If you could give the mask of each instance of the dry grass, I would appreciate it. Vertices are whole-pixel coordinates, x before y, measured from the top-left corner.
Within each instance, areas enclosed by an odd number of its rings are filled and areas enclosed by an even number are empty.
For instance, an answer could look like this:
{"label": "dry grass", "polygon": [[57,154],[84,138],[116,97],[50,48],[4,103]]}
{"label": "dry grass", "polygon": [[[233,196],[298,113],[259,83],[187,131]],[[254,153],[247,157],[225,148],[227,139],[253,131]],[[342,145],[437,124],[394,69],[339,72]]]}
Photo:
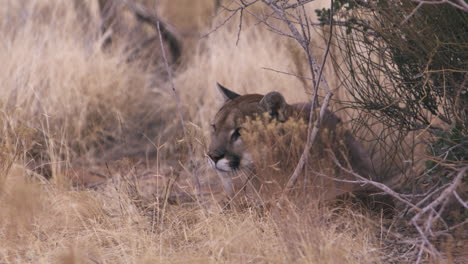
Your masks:
{"label": "dry grass", "polygon": [[[186,174],[182,166],[186,161],[179,123],[165,74],[160,70],[161,59],[156,51],[150,59],[141,57],[129,62],[129,47],[117,41],[111,49],[103,49],[95,3],[90,0],[89,20],[84,21],[72,4],[66,1],[42,0],[6,0],[0,8],[0,60],[3,66],[0,72],[0,207],[0,263],[216,263],[220,262],[239,263],[379,263],[381,254],[373,220],[345,206],[311,205],[304,209],[285,202],[271,211],[263,212],[253,209],[237,210],[222,210],[216,202],[207,209],[198,204],[173,205],[126,180],[137,165],[165,176]],[[295,43],[254,24],[245,23],[236,46],[238,20],[234,20],[202,40],[189,40],[187,45],[193,45],[184,63],[175,72],[175,83],[181,95],[183,106],[197,153],[197,160],[203,162],[208,122],[221,102],[213,85],[217,81],[241,93],[262,93],[273,90],[283,92],[288,102],[303,101],[306,95],[303,82],[293,77],[262,69],[269,68],[301,74],[304,69]],[[185,18],[173,22],[178,28],[208,33],[210,26],[206,18],[214,4],[210,1],[185,1],[184,9],[169,1],[162,1],[161,14],[169,19]],[[116,180],[92,189],[79,189],[70,184],[71,168],[86,169],[96,165],[104,175],[116,175]],[[213,176],[203,167],[199,170],[205,182]],[[117,167],[112,161],[129,158],[130,162]],[[198,7],[195,17],[191,16],[190,2]],[[221,15],[214,19],[213,25],[221,23],[225,17]],[[43,180],[43,176],[50,177],[50,181]]]}
{"label": "dry grass", "polygon": [[22,169],[12,169],[8,174],[0,200],[3,206],[0,212],[0,258],[3,263],[124,263],[184,262],[215,263],[219,262],[242,263],[252,262],[269,263],[300,262],[305,263],[378,263],[373,235],[365,217],[345,209],[335,210],[313,207],[303,211],[285,204],[283,208],[266,215],[259,215],[254,211],[235,212],[215,210],[208,212],[197,206],[183,207],[170,205],[155,207],[154,202],[141,206],[133,196],[125,183],[118,183],[98,191],[75,191],[50,185],[40,185],[26,178]]}

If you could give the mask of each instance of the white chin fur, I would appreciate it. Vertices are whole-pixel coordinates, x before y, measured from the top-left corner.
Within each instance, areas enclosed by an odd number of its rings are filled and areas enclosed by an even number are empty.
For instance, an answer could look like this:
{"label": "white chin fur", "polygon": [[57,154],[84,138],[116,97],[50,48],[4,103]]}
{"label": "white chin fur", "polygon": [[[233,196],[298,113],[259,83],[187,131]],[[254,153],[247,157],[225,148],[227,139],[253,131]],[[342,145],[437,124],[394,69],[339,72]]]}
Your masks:
{"label": "white chin fur", "polygon": [[[208,159],[209,166],[220,171],[227,172],[232,172],[233,170],[230,166],[228,160],[224,158],[215,163],[212,159]],[[253,161],[252,157],[250,153],[245,152],[242,156],[240,164],[240,168],[249,168],[253,166]]]}
{"label": "white chin fur", "polygon": [[215,164],[215,168],[219,170],[227,172],[231,172],[232,170],[232,169],[229,165],[229,161],[226,159],[224,158],[220,160]]}

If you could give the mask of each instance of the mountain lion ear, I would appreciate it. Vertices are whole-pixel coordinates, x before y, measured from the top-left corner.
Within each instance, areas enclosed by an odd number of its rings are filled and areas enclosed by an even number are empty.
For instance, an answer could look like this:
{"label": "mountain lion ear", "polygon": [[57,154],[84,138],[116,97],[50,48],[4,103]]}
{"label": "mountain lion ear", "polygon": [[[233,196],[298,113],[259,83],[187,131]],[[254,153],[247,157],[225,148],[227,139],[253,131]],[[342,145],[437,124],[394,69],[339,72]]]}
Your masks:
{"label": "mountain lion ear", "polygon": [[287,118],[286,117],[286,112],[285,114],[287,104],[284,98],[280,93],[276,92],[271,92],[267,94],[266,94],[259,103],[260,107],[265,111],[269,113],[272,117],[277,119],[280,122],[285,122]]}
{"label": "mountain lion ear", "polygon": [[226,102],[227,101],[232,100],[240,96],[240,95],[230,90],[218,83],[216,83],[216,85],[217,87]]}

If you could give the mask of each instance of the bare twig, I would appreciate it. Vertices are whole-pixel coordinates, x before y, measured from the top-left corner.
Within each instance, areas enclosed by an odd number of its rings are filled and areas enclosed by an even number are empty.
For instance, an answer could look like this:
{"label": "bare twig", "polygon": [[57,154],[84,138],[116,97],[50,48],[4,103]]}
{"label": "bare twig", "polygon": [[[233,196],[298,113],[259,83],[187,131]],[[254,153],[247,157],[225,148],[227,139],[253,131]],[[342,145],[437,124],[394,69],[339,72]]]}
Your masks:
{"label": "bare twig", "polygon": [[[420,247],[420,255],[427,245],[429,254],[436,258],[440,258],[440,253],[431,243],[428,238],[428,234],[432,234],[431,226],[432,226],[433,219],[432,215],[435,211],[436,207],[442,204],[446,204],[451,195],[461,183],[464,176],[465,178],[468,167],[464,167],[459,171],[457,175],[453,180],[451,184],[441,193],[441,195],[432,202],[420,210],[411,220],[411,222],[415,227],[419,233],[423,240],[423,241]],[[427,211],[431,211],[431,215],[424,221],[425,230],[422,230],[418,222]],[[419,263],[420,259],[419,257],[416,263]]]}
{"label": "bare twig", "polygon": [[417,10],[424,4],[420,2],[412,11],[400,24],[400,26],[406,23],[417,11]]}
{"label": "bare twig", "polygon": [[453,193],[456,198],[462,206],[466,209],[468,209],[468,203],[464,201],[463,200],[456,191],[453,191]]}
{"label": "bare twig", "polygon": [[[163,42],[163,38],[161,32],[160,23],[158,19],[157,23],[157,27],[159,35],[159,39],[165,66],[170,82],[179,115],[180,120],[183,131],[184,136],[189,154],[190,162],[194,162],[194,156],[192,147],[190,144],[186,129],[183,112],[182,112],[179,95],[175,87],[171,69],[170,68],[167,58]],[[197,193],[200,193],[201,187],[200,181],[199,179],[197,166],[194,166],[192,175],[193,175]],[[156,0],[155,9],[156,14],[158,10],[157,7],[157,2]]]}
{"label": "bare twig", "polygon": [[315,0],[298,0],[297,3],[288,5],[289,6],[285,6],[284,9],[295,9],[295,8],[303,6],[308,3],[313,1]]}
{"label": "bare twig", "polygon": [[[240,16],[239,29],[236,44],[236,46],[238,42],[240,37],[240,33],[242,28],[243,12],[244,10],[248,11],[248,7],[260,1],[261,0],[253,0],[253,1],[245,3],[242,1],[237,4],[241,5],[238,8],[232,9],[222,6],[219,1],[216,2],[216,6],[215,9],[219,9],[219,7],[221,7],[225,10],[226,10],[232,13],[218,25],[207,33],[202,35],[201,38],[203,38],[207,37],[214,32],[215,32],[220,28],[224,26],[233,16],[239,12],[240,12]],[[236,0],[232,0],[231,4],[232,3]]]}
{"label": "bare twig", "polygon": [[340,163],[333,152],[329,151],[330,155],[330,156],[334,161],[337,166],[344,171],[358,179],[358,181],[352,181],[336,179],[338,181],[343,181],[352,183],[365,184],[369,184],[379,189],[405,204],[418,212],[422,210],[415,205],[387,186],[385,184],[373,181],[362,176],[353,171],[352,170],[345,167]]}
{"label": "bare twig", "polygon": [[312,79],[308,77],[302,76],[296,74],[283,71],[281,71],[265,67],[262,67],[262,69],[275,72],[278,73],[279,73],[295,77],[299,79],[308,80],[312,80]]}
{"label": "bare twig", "polygon": [[423,196],[424,198],[415,205],[419,208],[422,205],[429,200],[436,194],[440,192],[450,185],[449,183],[442,186]]}
{"label": "bare twig", "polygon": [[[373,181],[365,178],[351,170],[344,167],[337,159],[333,152],[329,151],[332,158],[339,168],[359,179],[355,181],[351,180],[336,179],[332,177],[333,180],[343,182],[359,184],[370,184],[380,189],[393,197],[409,206],[418,213],[410,220],[418,232],[421,239],[420,247],[416,263],[420,262],[422,259],[423,252],[426,252],[436,259],[440,258],[440,253],[430,241],[428,237],[442,234],[440,232],[434,233],[431,228],[435,220],[438,219],[444,224],[446,230],[451,230],[454,228],[448,226],[441,216],[443,209],[450,199],[451,194],[456,195],[455,189],[462,183],[462,180],[468,170],[467,166],[458,171],[457,175],[449,185],[444,185],[444,191],[432,202],[423,208],[422,209],[417,206],[427,199],[427,197],[416,205],[413,204],[407,200],[400,194],[394,191],[384,184]],[[422,225],[419,224],[419,220],[427,213],[430,214],[425,218]],[[442,189],[440,188],[431,193],[427,196],[430,197]],[[435,210],[439,205],[440,207],[439,211]],[[464,205],[464,201],[458,200]]]}
{"label": "bare twig", "polygon": [[237,36],[236,45],[237,46],[239,42],[242,29],[243,14],[243,10],[245,9],[241,9],[240,12],[240,17],[238,32]]}
{"label": "bare twig", "polygon": [[234,12],[230,14],[223,22],[218,25],[212,30],[211,30],[207,33],[203,34],[200,38],[205,38],[212,34],[212,33],[217,31],[217,30],[225,25],[236,13],[237,12]]}
{"label": "bare twig", "polygon": [[465,12],[468,12],[468,2],[467,4],[465,0],[455,0],[456,2],[448,0],[436,0],[430,1],[416,0],[412,0],[412,1],[420,4],[435,5],[444,4],[448,4],[452,6]]}
{"label": "bare twig", "polygon": [[[276,1],[266,0],[262,1],[273,10],[281,21],[285,22],[292,34],[288,34],[274,27],[270,24],[265,24],[277,32],[279,31],[282,35],[288,36],[296,40],[301,46],[305,51],[308,59],[309,67],[312,72],[312,79],[316,80],[315,79],[315,73],[319,74],[322,69],[312,55],[310,51],[310,38],[309,34],[310,30],[305,30],[310,26],[306,17],[306,23],[302,23],[301,20],[299,24],[303,32],[302,35],[298,30],[295,25],[288,17],[284,9],[276,5]],[[330,13],[331,17],[329,22],[330,28],[329,40],[331,39],[333,26],[333,0],[331,0],[331,6]],[[325,79],[321,78],[321,82],[326,92],[330,91],[329,90],[328,84]],[[327,54],[331,44],[329,41],[325,53]],[[327,57],[324,57],[324,61],[326,61]],[[315,83],[314,85],[314,91],[315,89]]]}
{"label": "bare twig", "polygon": [[467,170],[468,172],[468,167],[463,167],[459,172],[455,178],[452,182],[449,187],[448,187],[442,192],[440,196],[428,205],[426,206],[415,215],[412,220],[413,221],[417,220],[420,217],[425,213],[430,210],[433,209],[438,205],[442,203],[450,194],[452,194],[455,189],[460,185],[461,181],[466,174]]}
{"label": "bare twig", "polygon": [[[330,23],[329,36],[321,67],[320,68],[317,80],[313,83],[314,87],[313,97],[311,101],[312,106],[310,110],[308,128],[308,134],[306,144],[298,164],[288,182],[286,188],[289,189],[293,186],[303,169],[307,161],[310,150],[316,138],[326,109],[333,94],[331,92],[327,86],[323,86],[327,94],[321,107],[319,116],[316,120],[312,129],[313,116],[318,99],[318,91],[326,61],[329,53],[333,32],[333,0],[330,0]],[[308,57],[309,67],[311,71],[312,79],[315,79],[314,68],[315,61],[312,56],[309,47],[309,43],[303,38],[299,40],[300,34],[290,22],[289,24],[290,29],[295,35],[299,35],[297,41],[302,42],[303,47]],[[277,14],[284,18],[285,18],[285,14]]]}

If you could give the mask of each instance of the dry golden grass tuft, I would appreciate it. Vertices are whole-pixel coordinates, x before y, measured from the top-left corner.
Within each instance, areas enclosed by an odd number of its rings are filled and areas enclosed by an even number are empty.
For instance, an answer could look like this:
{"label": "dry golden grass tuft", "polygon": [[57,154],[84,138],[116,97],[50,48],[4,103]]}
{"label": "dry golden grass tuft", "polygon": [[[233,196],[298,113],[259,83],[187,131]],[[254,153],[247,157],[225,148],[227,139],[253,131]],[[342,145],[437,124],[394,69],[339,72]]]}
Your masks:
{"label": "dry golden grass tuft", "polygon": [[[290,176],[294,172],[304,149],[307,136],[307,125],[303,119],[291,118],[283,123],[277,122],[267,115],[258,117],[243,124],[242,137],[252,156],[256,170],[251,181],[257,190],[254,195],[259,197],[264,202],[283,194]],[[330,120],[326,120],[323,124],[313,148],[309,155],[309,161],[306,167],[307,174],[300,176],[291,192],[302,204],[308,199],[316,200],[321,199],[331,199],[354,190],[358,190],[359,186],[336,181],[332,179],[346,180],[354,179],[342,171],[333,160],[329,151],[343,164],[351,162],[348,158],[351,151],[346,142],[351,139],[348,131],[340,124],[336,124]],[[358,167],[366,164],[352,164],[354,170],[358,172]]]}
{"label": "dry golden grass tuft", "polygon": [[[155,67],[145,67],[148,58],[129,59],[129,47],[117,41],[111,49],[104,49],[95,2],[88,0],[89,19],[84,20],[71,2],[48,0],[6,0],[0,7],[0,59],[2,66],[0,79],[0,263],[158,263],[179,262],[212,263],[226,262],[233,263],[379,263],[380,257],[372,220],[344,206],[311,205],[306,208],[297,208],[293,203],[283,202],[276,209],[264,212],[255,209],[227,210],[214,202],[208,209],[197,203],[174,205],[154,191],[144,189],[155,182],[136,184],[128,179],[138,165],[161,176],[185,175],[186,153],[181,140],[181,130],[167,79],[159,67],[162,62],[160,57],[151,57]],[[198,160],[203,161],[208,123],[221,102],[214,85],[217,81],[240,93],[262,93],[273,90],[283,92],[288,102],[303,101],[306,94],[304,83],[296,78],[263,69],[269,68],[301,74],[303,70],[296,44],[252,23],[245,23],[237,45],[238,21],[234,19],[208,36],[196,42],[186,60],[174,73],[176,86],[179,92]],[[206,17],[214,6],[211,1],[179,1],[171,6],[172,1],[163,1],[161,11],[166,19],[186,19],[172,22],[179,28],[208,32],[211,24]],[[69,181],[73,173],[95,167],[105,176],[117,176],[94,188],[78,188]],[[205,167],[199,171],[204,181],[213,176]],[[225,17],[225,12],[214,19],[213,26],[219,25]],[[188,4],[197,5],[197,15],[193,18]],[[114,162],[125,157],[132,161],[118,166]],[[183,2],[184,8],[177,8]]]}

